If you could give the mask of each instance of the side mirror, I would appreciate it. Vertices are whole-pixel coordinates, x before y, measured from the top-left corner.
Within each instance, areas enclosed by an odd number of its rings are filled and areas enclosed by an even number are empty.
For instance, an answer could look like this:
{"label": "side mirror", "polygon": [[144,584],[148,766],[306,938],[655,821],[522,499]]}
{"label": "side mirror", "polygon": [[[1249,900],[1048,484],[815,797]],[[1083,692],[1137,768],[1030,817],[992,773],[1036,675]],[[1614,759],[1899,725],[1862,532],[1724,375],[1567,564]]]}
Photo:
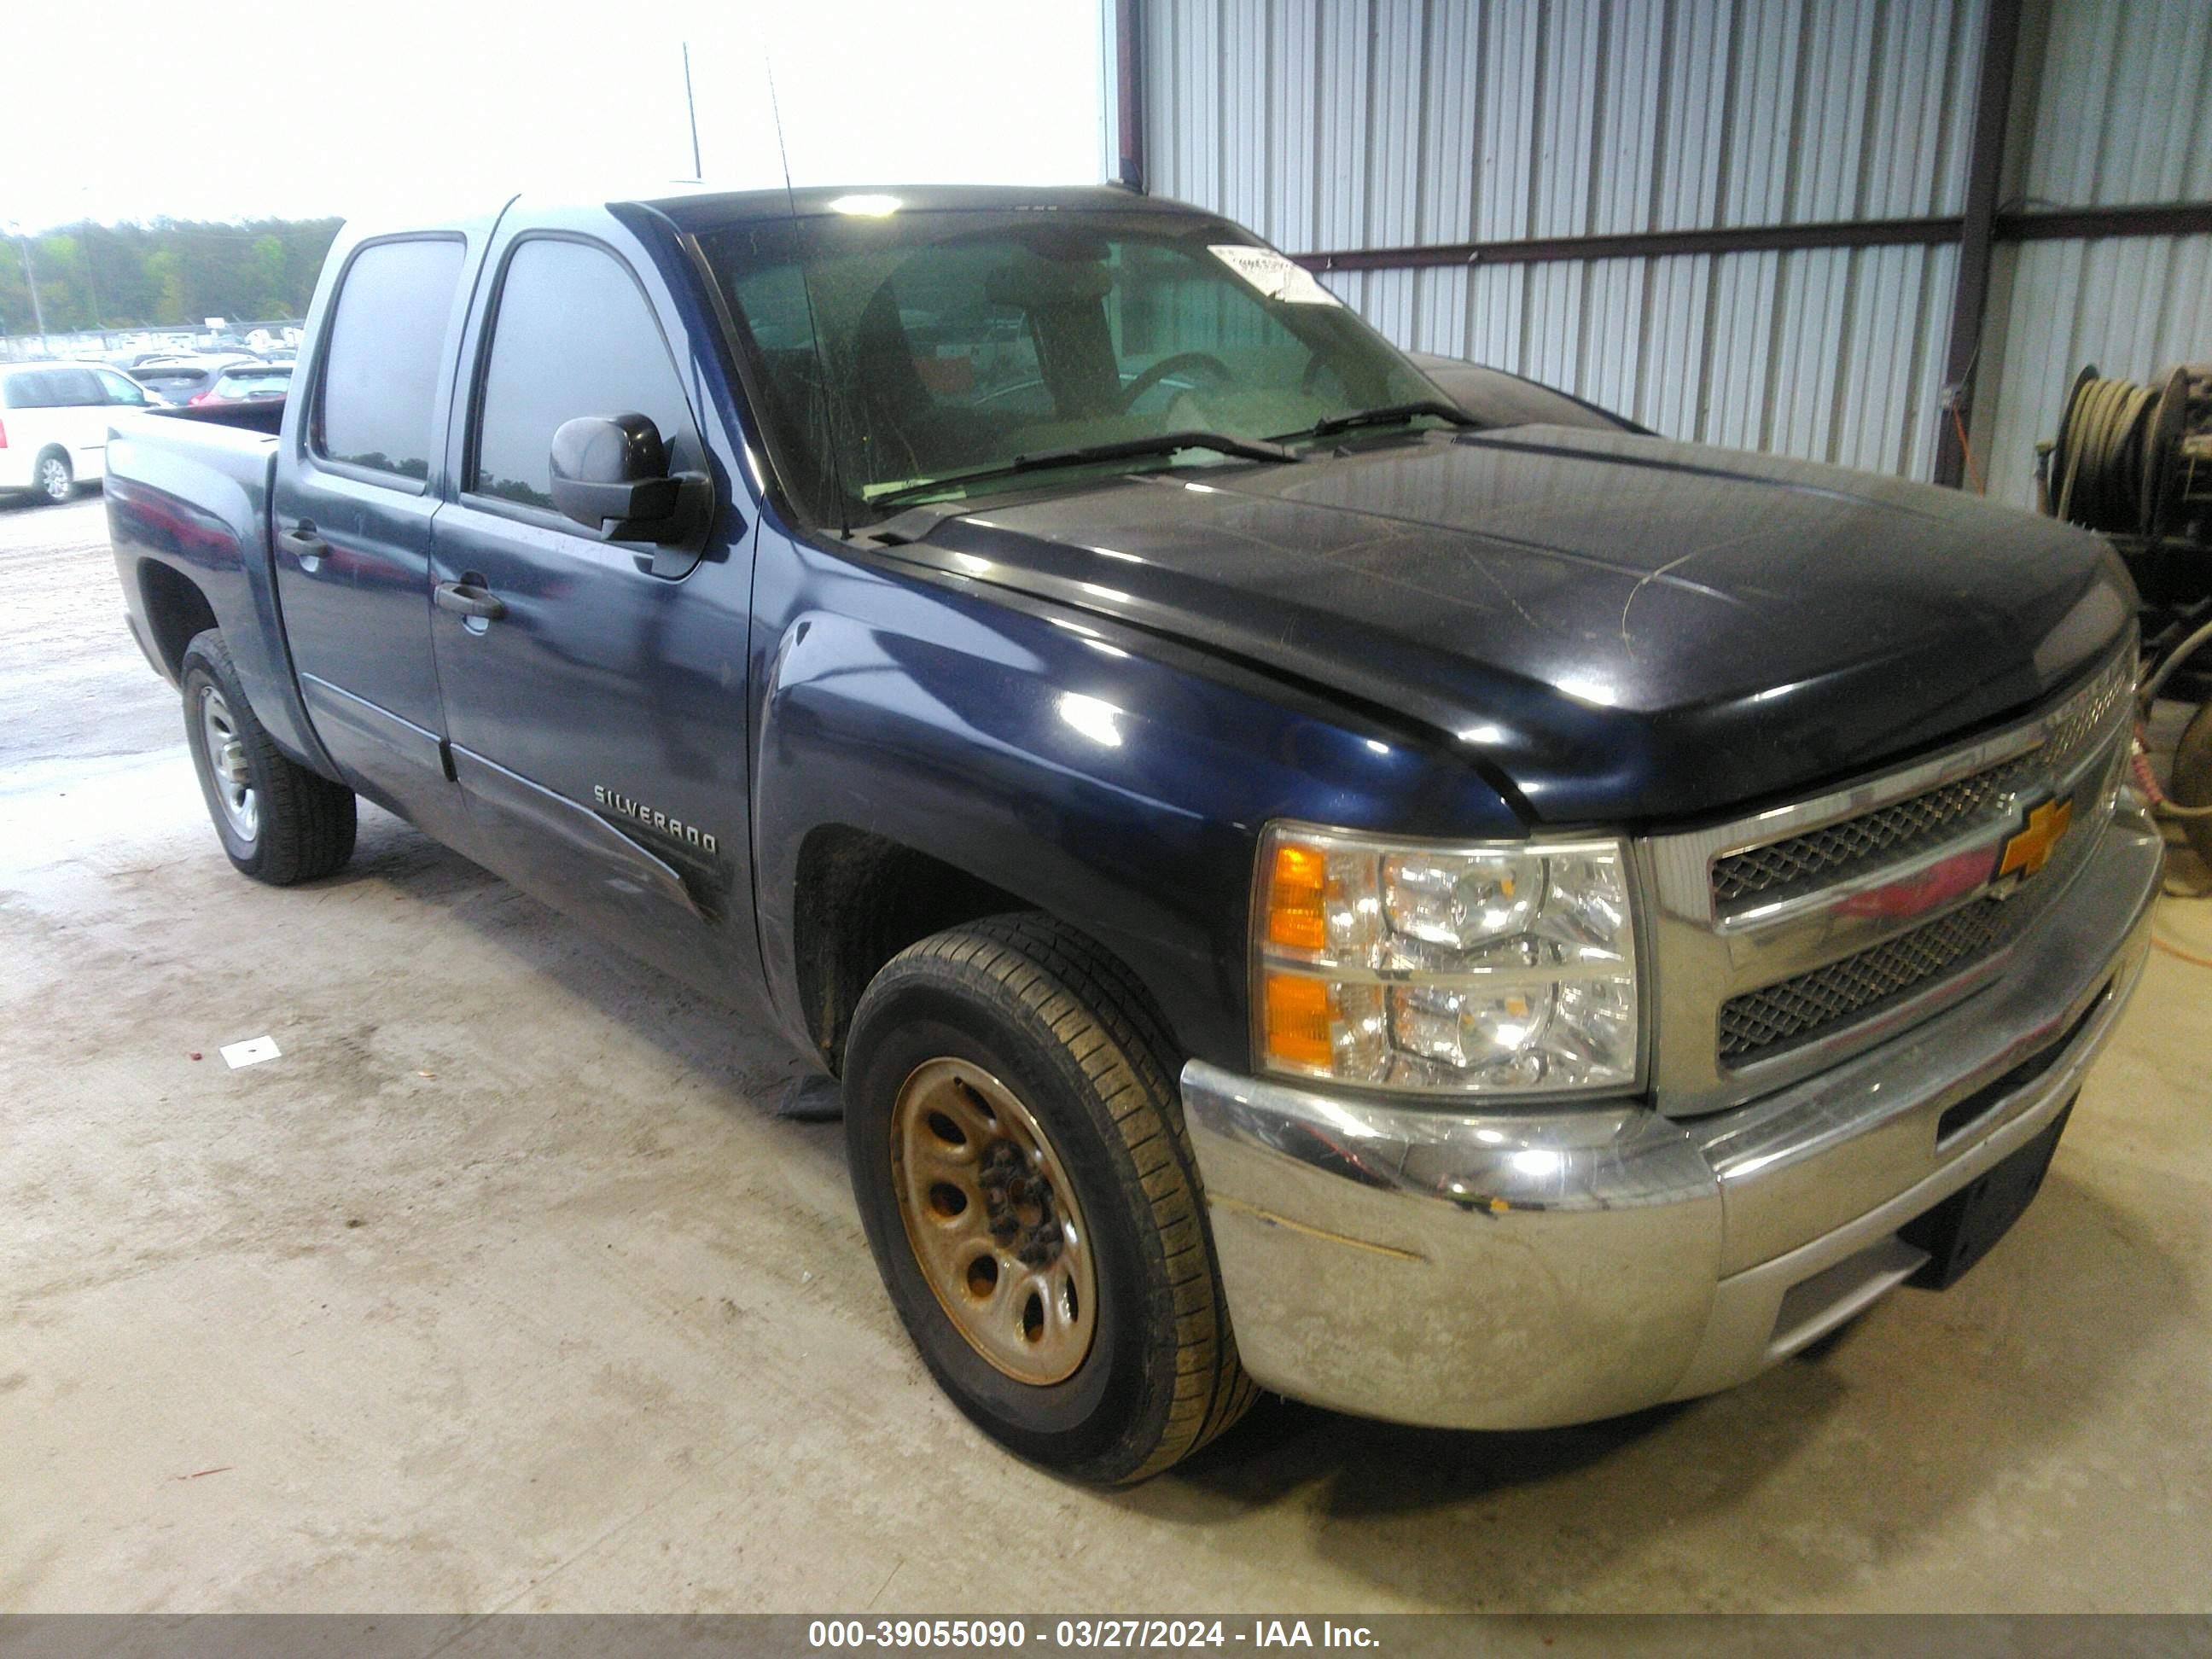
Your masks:
{"label": "side mirror", "polygon": [[703,474],[670,474],[662,437],[650,417],[631,410],[610,416],[584,416],[568,421],[555,432],[550,450],[550,489],[556,508],[605,540],[669,545],[688,540],[701,527],[711,502],[711,488]]}

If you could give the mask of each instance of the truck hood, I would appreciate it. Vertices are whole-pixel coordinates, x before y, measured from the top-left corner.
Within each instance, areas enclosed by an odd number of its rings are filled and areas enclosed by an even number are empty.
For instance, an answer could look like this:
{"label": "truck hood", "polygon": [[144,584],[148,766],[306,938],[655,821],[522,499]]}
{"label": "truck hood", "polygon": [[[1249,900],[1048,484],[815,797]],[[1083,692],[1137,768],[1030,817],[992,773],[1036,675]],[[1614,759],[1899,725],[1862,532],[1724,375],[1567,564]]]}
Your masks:
{"label": "truck hood", "polygon": [[1682,820],[1798,793],[1949,741],[2039,702],[2104,656],[2130,623],[2135,595],[2117,557],[2087,533],[1961,494],[1839,469],[1642,437],[1550,427],[1383,439],[1300,464],[1190,468],[988,500],[915,528],[902,555],[1125,621],[1328,690],[1402,725],[1410,718],[1481,765],[1532,818],[1552,823],[1639,823]]}

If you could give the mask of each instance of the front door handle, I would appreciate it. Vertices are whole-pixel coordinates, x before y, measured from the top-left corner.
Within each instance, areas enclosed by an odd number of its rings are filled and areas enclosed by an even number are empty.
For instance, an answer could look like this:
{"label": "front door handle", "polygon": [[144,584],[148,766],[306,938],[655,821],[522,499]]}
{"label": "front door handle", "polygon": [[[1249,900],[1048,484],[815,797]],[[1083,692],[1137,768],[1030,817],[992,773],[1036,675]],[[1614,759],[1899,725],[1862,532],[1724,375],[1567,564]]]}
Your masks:
{"label": "front door handle", "polygon": [[465,582],[441,582],[434,586],[432,597],[436,606],[471,619],[488,622],[501,619],[507,613],[503,602],[478,585]]}
{"label": "front door handle", "polygon": [[276,537],[279,548],[305,563],[327,556],[331,550],[329,544],[316,534],[316,526],[311,520],[302,519],[290,531],[281,531]]}

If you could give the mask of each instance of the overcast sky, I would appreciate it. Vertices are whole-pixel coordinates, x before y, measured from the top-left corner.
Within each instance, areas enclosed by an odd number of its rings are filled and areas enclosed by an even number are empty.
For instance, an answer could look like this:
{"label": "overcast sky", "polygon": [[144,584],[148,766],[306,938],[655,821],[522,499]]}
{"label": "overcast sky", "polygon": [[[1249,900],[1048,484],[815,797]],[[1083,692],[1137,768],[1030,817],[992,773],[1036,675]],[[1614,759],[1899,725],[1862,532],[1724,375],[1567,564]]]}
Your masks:
{"label": "overcast sky", "polygon": [[36,228],[81,220],[338,216],[374,218],[481,209],[518,188],[581,196],[692,176],[678,46],[689,39],[705,177],[740,188],[781,183],[765,73],[772,65],[795,183],[1095,182],[1102,174],[1099,0],[653,0],[646,3],[424,0],[112,0],[76,12],[68,31],[70,69],[46,76],[19,60],[0,99],[0,222]]}

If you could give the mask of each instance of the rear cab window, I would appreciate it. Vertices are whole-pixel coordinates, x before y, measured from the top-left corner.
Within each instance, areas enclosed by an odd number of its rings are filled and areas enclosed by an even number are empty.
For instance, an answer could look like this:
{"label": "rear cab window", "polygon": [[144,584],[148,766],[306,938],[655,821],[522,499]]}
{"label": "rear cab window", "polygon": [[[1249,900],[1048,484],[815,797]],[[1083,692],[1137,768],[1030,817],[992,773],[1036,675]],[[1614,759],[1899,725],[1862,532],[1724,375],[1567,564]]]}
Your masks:
{"label": "rear cab window", "polygon": [[373,242],[355,254],[342,279],[327,333],[310,428],[310,447],[325,461],[419,484],[429,477],[434,404],[465,246],[459,238],[440,235]]}

